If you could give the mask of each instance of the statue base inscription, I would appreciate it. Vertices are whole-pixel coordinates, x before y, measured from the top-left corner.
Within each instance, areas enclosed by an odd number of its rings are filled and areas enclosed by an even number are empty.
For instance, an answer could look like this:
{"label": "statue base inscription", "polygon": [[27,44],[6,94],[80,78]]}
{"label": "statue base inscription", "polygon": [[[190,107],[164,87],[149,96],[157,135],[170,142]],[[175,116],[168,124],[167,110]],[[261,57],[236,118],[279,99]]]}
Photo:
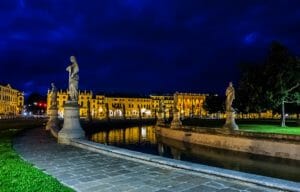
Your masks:
{"label": "statue base inscription", "polygon": [[79,106],[77,102],[75,101],[67,101],[64,107],[64,121],[63,128],[59,131],[58,136],[58,143],[65,144],[70,144],[70,141],[73,139],[84,138],[85,136],[84,132],[80,124],[79,119]]}
{"label": "statue base inscription", "polygon": [[226,121],[224,126],[222,127],[230,131],[234,131],[239,129],[239,128],[235,121],[234,112],[230,111],[229,113],[227,110],[226,115]]}
{"label": "statue base inscription", "polygon": [[177,129],[182,128],[182,123],[180,119],[180,115],[179,112],[174,112],[173,120],[172,120],[170,128],[173,129]]}

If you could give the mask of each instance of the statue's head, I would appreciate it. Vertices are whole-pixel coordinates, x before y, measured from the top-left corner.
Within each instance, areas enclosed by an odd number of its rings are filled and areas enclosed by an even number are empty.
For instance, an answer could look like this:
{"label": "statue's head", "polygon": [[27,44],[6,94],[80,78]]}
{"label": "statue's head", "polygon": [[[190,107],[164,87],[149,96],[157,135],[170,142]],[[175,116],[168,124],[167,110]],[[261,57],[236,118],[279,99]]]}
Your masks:
{"label": "statue's head", "polygon": [[229,82],[229,86],[232,87],[233,85],[233,83],[231,82]]}
{"label": "statue's head", "polygon": [[71,62],[74,63],[76,62],[76,60],[75,56],[71,56],[70,59]]}
{"label": "statue's head", "polygon": [[54,83],[51,83],[51,86],[54,87],[55,87]]}

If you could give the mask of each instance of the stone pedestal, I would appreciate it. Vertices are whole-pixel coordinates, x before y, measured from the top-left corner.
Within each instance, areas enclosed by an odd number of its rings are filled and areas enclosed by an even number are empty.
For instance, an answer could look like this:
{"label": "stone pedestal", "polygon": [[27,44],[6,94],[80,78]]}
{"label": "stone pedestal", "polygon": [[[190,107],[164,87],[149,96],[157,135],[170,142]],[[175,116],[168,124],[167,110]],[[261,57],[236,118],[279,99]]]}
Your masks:
{"label": "stone pedestal", "polygon": [[174,113],[173,111],[173,120],[172,120],[170,128],[173,129],[177,129],[182,128],[182,123],[180,119],[180,114],[178,110],[177,109]]}
{"label": "stone pedestal", "polygon": [[71,139],[84,138],[85,136],[84,132],[80,124],[79,119],[80,119],[79,114],[79,106],[77,102],[73,101],[67,101],[64,107],[64,121],[63,128],[59,131],[58,136],[58,143],[65,144],[70,144]]}
{"label": "stone pedestal", "polygon": [[58,108],[56,107],[50,107],[49,112],[49,119],[47,123],[46,128],[47,131],[51,129],[51,127],[58,127]]}
{"label": "stone pedestal", "polygon": [[239,129],[239,128],[235,121],[235,115],[234,111],[227,111],[226,114],[226,121],[224,126],[222,127],[230,131],[234,131]]}
{"label": "stone pedestal", "polygon": [[56,107],[50,107],[49,112],[49,119],[46,126],[46,130],[51,132],[52,135],[56,138],[58,137],[58,133],[60,128],[59,127],[58,112],[58,108]]}

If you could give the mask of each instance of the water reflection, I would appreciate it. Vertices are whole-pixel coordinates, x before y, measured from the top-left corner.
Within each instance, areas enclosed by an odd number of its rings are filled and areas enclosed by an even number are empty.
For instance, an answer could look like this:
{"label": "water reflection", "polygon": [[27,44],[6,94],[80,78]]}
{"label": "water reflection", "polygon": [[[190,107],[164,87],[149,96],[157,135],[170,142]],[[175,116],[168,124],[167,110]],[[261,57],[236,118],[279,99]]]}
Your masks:
{"label": "water reflection", "polygon": [[148,126],[146,127],[134,127],[123,129],[116,129],[103,131],[93,134],[90,139],[91,140],[95,142],[112,145],[110,144],[139,144],[144,142],[148,142],[152,144],[156,144],[156,141],[155,130],[152,126]]}
{"label": "water reflection", "polygon": [[269,157],[264,156],[218,149],[196,145],[167,138],[157,135],[153,126],[146,126],[142,127],[134,127],[123,129],[116,129],[98,132],[98,133],[91,135],[90,139],[95,142],[122,147],[129,149],[162,156],[171,158],[199,163],[229,169],[241,171],[279,178],[296,181],[300,181],[300,161],[289,160]]}

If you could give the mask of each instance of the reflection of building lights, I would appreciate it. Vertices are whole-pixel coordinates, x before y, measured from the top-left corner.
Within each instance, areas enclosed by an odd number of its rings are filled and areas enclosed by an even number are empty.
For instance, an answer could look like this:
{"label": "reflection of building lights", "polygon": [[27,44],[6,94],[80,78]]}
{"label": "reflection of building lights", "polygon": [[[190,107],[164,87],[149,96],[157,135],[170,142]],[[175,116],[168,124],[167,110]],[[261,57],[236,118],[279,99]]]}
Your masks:
{"label": "reflection of building lights", "polygon": [[146,138],[147,134],[146,129],[146,127],[142,127],[141,130],[141,132],[142,138]]}

